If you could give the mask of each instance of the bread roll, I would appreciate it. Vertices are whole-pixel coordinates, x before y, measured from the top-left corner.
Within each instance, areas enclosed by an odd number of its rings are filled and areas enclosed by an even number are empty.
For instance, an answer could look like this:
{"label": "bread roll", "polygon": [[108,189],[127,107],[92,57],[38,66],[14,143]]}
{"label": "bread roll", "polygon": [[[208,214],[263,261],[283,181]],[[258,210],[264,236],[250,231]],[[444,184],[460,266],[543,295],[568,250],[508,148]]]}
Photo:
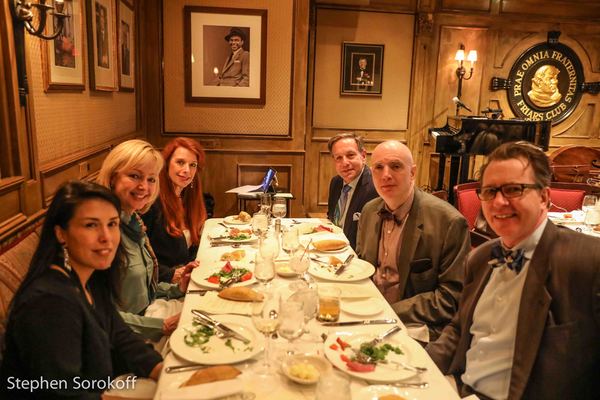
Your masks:
{"label": "bread roll", "polygon": [[340,250],[346,247],[348,243],[342,240],[333,239],[329,239],[327,240],[321,240],[313,243],[314,248],[320,251],[331,251]]}
{"label": "bread roll", "polygon": [[242,211],[238,214],[237,219],[243,222],[249,222],[251,219],[251,215],[244,211]]}
{"label": "bread roll", "polygon": [[245,257],[245,250],[236,250],[234,251],[229,253],[229,252],[224,253],[221,257],[221,261],[239,261],[243,258]]}
{"label": "bread roll", "polygon": [[184,387],[219,381],[224,380],[229,380],[235,378],[242,373],[236,368],[228,365],[220,365],[202,369],[195,372],[188,380],[183,383],[180,387]]}
{"label": "bread roll", "polygon": [[380,396],[379,395],[378,400],[405,400],[405,398],[401,396],[394,394],[388,394],[386,395]]}
{"label": "bread roll", "polygon": [[225,288],[218,293],[218,296],[224,299],[236,301],[259,301],[263,300],[264,296],[252,289],[247,287],[229,287]]}

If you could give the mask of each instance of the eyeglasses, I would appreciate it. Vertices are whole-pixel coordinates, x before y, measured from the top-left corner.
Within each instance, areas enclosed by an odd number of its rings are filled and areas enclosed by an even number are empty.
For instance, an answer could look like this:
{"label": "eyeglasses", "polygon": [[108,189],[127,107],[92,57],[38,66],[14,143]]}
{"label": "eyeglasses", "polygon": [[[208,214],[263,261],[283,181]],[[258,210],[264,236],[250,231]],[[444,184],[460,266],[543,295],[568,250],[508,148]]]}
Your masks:
{"label": "eyeglasses", "polygon": [[493,187],[489,186],[487,187],[477,188],[476,191],[478,198],[483,201],[488,201],[493,200],[496,196],[497,192],[501,192],[505,198],[515,198],[519,197],[523,195],[524,190],[528,188],[537,189],[541,188],[539,184],[514,184],[505,184],[497,187]]}

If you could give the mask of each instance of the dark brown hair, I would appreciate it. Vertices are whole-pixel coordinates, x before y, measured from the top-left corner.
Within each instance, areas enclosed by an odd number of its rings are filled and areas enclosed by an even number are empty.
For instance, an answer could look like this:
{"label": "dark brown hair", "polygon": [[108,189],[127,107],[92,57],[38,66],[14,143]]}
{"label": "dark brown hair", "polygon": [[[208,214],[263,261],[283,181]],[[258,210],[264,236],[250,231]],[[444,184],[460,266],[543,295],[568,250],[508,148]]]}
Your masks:
{"label": "dark brown hair", "polygon": [[343,132],[345,133],[340,133],[330,138],[328,142],[328,149],[331,155],[332,153],[332,149],[335,143],[343,139],[353,139],[357,145],[358,151],[362,153],[365,150],[364,145],[363,138],[359,136],[352,132]]}

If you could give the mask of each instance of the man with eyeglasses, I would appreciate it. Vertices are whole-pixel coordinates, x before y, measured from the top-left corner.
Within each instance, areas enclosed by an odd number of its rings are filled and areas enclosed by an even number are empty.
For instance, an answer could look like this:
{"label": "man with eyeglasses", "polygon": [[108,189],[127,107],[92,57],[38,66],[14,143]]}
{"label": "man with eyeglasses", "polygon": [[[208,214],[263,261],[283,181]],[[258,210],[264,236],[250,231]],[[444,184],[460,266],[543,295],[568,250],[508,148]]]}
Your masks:
{"label": "man with eyeglasses", "polygon": [[470,249],[470,241],[467,223],[464,217],[448,203],[415,187],[416,166],[409,148],[400,142],[392,140],[379,144],[372,153],[371,164],[374,185],[380,197],[369,202],[364,206],[359,224],[356,251],[359,257],[378,267],[372,280],[400,318],[404,324],[425,326],[424,335],[416,337],[423,341],[434,340],[456,312],[464,275],[464,261]]}
{"label": "man with eyeglasses", "polygon": [[490,154],[481,172],[481,188],[478,193],[485,218],[499,237],[480,246],[470,254],[466,267],[464,288],[458,312],[437,341],[428,345],[427,350],[442,372],[455,376],[461,396],[475,393],[482,399],[597,399],[600,392],[600,240],[556,225],[546,219],[550,201],[549,190],[551,172],[547,156],[535,146],[519,142],[501,145]]}

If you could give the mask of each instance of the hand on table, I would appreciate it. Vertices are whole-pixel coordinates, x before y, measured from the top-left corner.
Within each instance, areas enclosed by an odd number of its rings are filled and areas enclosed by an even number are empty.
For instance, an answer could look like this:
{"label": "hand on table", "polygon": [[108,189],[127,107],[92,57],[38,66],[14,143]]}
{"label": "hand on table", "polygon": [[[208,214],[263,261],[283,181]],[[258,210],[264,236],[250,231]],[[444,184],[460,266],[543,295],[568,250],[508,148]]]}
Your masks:
{"label": "hand on table", "polygon": [[192,261],[186,265],[177,269],[173,276],[173,283],[178,283],[180,288],[181,292],[186,293],[187,289],[190,279],[192,270],[200,265],[198,261]]}

